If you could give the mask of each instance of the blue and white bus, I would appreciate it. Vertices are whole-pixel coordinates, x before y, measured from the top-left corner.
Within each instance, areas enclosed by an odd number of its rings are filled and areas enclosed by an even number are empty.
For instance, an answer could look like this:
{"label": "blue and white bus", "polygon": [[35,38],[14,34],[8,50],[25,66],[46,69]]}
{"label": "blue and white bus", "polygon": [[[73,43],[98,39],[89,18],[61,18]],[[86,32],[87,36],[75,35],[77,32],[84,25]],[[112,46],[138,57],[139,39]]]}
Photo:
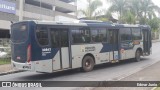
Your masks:
{"label": "blue and white bus", "polygon": [[12,60],[12,64],[14,68],[22,70],[27,70],[39,72],[54,72],[72,69],[79,68],[87,72],[92,70],[95,65],[106,63],[113,63],[118,62],[121,60],[133,59],[140,62],[141,56],[147,56],[151,54],[151,49],[152,45],[151,40],[151,28],[146,25],[131,25],[115,24],[103,22],[81,21],[76,23],[72,22],[63,22],[41,21],[32,21],[24,21],[12,24],[11,27],[11,40]]}

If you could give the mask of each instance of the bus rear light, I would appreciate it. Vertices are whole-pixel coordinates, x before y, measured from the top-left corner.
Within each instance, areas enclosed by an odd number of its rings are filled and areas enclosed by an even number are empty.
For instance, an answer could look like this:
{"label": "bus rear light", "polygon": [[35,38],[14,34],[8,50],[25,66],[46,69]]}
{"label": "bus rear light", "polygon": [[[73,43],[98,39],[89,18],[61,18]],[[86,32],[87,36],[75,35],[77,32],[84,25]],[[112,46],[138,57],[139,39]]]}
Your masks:
{"label": "bus rear light", "polygon": [[28,45],[27,50],[27,62],[29,63],[31,60],[31,45]]}

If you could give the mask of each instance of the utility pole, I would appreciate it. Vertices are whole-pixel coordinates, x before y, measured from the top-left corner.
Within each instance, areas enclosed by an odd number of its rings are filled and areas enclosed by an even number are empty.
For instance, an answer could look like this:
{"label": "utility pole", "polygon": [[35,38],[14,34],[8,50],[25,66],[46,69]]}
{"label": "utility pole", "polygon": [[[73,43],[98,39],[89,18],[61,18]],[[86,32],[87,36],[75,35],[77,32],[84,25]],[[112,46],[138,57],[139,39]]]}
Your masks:
{"label": "utility pole", "polygon": [[78,17],[78,9],[77,4],[77,0],[74,0],[74,2],[76,7],[76,11],[75,14],[77,20]]}
{"label": "utility pole", "polygon": [[22,21],[23,20],[23,16],[24,6],[24,0],[19,0],[19,21]]}
{"label": "utility pole", "polygon": [[42,20],[42,0],[40,0],[40,20]]}

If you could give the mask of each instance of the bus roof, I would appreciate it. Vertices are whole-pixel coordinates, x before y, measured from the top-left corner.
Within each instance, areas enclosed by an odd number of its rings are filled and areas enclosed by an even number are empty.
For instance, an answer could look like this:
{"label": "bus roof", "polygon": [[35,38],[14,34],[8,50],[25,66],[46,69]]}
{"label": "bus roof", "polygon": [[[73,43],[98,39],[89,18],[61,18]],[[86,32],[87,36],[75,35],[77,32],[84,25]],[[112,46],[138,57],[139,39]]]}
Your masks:
{"label": "bus roof", "polygon": [[[139,25],[135,24],[137,25],[127,24],[120,24],[108,22],[104,22],[95,20],[85,20],[81,21],[83,20],[71,21],[62,21],[64,22],[60,21],[50,21],[36,20],[25,20],[28,21],[32,21],[36,23],[36,24],[47,25],[53,25],[60,26],[58,25],[69,26],[84,26],[88,27],[86,26],[93,27],[116,27],[114,28],[118,27],[116,28],[125,27],[137,27],[146,28],[150,28],[150,26],[148,25]],[[26,21],[24,21],[20,21],[20,22],[17,23],[24,22]]]}
{"label": "bus roof", "polygon": [[85,22],[80,22],[82,21],[76,22],[78,21],[72,22],[67,22],[63,21],[65,22],[55,21],[35,21],[36,24],[40,24],[51,25],[57,25],[72,26],[86,26],[101,27],[107,27],[105,26],[111,27],[115,27],[113,26],[118,27],[142,27],[147,28],[150,26],[146,25],[137,25],[125,24],[121,24],[106,22],[98,22],[100,21],[96,22],[87,22],[89,21]]}

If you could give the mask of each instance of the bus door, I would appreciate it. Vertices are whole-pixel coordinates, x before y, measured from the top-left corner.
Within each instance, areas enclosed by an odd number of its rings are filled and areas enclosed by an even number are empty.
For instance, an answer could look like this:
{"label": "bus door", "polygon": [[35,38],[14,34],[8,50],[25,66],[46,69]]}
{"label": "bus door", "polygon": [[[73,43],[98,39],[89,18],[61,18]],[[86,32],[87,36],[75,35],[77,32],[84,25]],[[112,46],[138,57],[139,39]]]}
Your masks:
{"label": "bus door", "polygon": [[50,31],[51,35],[51,41],[53,49],[54,47],[58,49],[58,51],[56,55],[54,56],[53,61],[53,70],[66,69],[70,67],[69,62],[70,64],[69,57],[69,46],[68,33],[68,29],[64,29],[58,28],[59,29],[54,29]]}
{"label": "bus door", "polygon": [[118,30],[116,29],[113,29],[109,30],[109,35],[110,41],[109,41],[111,45],[110,56],[111,63],[112,62],[118,62],[119,56],[118,43]]}
{"label": "bus door", "polygon": [[150,40],[149,35],[150,37],[149,32],[149,31],[144,29],[143,31],[142,29],[143,33],[143,51],[145,54],[149,54],[150,52]]}

